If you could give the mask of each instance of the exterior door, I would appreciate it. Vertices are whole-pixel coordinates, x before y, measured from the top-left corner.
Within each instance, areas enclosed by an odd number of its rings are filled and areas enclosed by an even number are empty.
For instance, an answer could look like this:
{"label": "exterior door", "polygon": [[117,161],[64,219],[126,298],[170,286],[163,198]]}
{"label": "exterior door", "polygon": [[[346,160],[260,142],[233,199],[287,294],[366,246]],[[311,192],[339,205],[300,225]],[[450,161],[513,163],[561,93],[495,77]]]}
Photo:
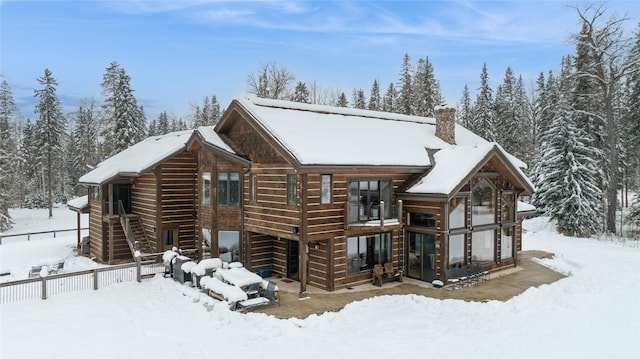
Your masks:
{"label": "exterior door", "polygon": [[435,279],[435,235],[431,234],[427,234],[408,232],[408,247],[406,260],[408,264],[408,276],[412,278],[419,279],[425,281],[431,281]]}
{"label": "exterior door", "polygon": [[287,278],[295,280],[299,280],[299,245],[298,241],[291,240],[287,240]]}

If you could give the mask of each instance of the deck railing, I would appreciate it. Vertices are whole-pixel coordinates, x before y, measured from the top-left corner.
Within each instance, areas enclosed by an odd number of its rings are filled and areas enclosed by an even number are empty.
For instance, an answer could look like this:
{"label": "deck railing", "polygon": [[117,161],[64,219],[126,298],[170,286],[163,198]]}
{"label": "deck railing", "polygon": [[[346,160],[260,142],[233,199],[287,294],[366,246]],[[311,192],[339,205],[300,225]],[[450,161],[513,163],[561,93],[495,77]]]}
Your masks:
{"label": "deck railing", "polygon": [[139,258],[136,262],[125,264],[74,272],[56,274],[42,277],[0,283],[0,305],[21,300],[36,299],[46,299],[54,295],[93,289],[94,290],[117,283],[130,282],[135,280],[139,282],[143,279],[164,271],[163,262],[151,261],[142,262]]}
{"label": "deck railing", "polygon": [[[77,228],[72,228],[70,229],[62,229],[45,231],[33,232],[28,232],[12,234],[7,235],[0,233],[0,244],[2,244],[3,238],[22,237],[26,236],[28,241],[30,241],[32,236],[44,234],[48,234],[52,233],[54,238],[56,238],[57,233],[69,232],[74,231],[74,232],[78,230]],[[88,226],[83,228],[80,228],[80,230],[89,230]]]}

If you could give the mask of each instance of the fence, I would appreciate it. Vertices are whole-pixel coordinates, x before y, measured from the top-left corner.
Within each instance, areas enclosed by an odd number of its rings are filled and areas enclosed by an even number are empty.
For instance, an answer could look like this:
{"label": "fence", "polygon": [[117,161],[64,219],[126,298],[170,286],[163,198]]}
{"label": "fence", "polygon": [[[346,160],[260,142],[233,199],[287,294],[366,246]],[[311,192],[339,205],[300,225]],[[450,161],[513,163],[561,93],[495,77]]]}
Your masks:
{"label": "fence", "polygon": [[[27,240],[31,240],[31,236],[36,235],[46,234],[53,233],[53,237],[56,238],[57,233],[69,232],[74,231],[72,232],[77,232],[78,228],[73,228],[71,229],[65,229],[55,230],[36,232],[31,232],[14,234],[4,235],[0,232],[0,244],[2,244],[2,242],[3,238],[18,237],[22,237],[26,236]],[[87,227],[85,228],[80,228],[80,230],[88,230],[89,228]]]}
{"label": "fence", "polygon": [[31,299],[47,299],[53,295],[88,290],[94,290],[117,283],[129,282],[136,280],[140,282],[144,278],[163,272],[164,266],[163,262],[151,261],[143,262],[139,260],[137,262],[69,273],[64,273],[3,283],[0,283],[0,304],[4,304],[17,301]]}

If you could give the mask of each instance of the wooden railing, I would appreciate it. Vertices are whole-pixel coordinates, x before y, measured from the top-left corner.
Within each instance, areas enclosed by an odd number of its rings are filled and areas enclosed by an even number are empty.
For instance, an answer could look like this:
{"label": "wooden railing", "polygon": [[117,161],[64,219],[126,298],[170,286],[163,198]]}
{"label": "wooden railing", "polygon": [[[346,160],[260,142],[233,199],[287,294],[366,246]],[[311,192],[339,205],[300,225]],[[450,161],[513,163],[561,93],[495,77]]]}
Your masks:
{"label": "wooden railing", "polygon": [[121,225],[126,234],[126,236],[130,243],[130,247],[133,253],[135,250],[135,241],[134,234],[127,216],[126,212],[122,203],[119,199],[118,204],[118,211],[120,218]]}
{"label": "wooden railing", "polygon": [[17,301],[31,299],[47,299],[53,295],[88,290],[94,290],[117,283],[129,282],[135,280],[139,282],[158,273],[163,273],[164,269],[163,263],[156,260],[144,262],[138,259],[137,262],[88,270],[58,274],[9,282],[0,283],[0,304],[4,304]]}
{"label": "wooden railing", "polygon": [[[70,229],[64,229],[44,231],[35,232],[31,232],[11,234],[7,235],[0,233],[0,244],[2,244],[2,238],[19,237],[26,236],[28,241],[30,241],[32,235],[37,235],[53,233],[53,237],[56,238],[57,233],[69,232],[73,231],[77,231],[77,228],[74,228]],[[80,228],[80,230],[87,230],[90,228],[86,227],[84,228]]]}

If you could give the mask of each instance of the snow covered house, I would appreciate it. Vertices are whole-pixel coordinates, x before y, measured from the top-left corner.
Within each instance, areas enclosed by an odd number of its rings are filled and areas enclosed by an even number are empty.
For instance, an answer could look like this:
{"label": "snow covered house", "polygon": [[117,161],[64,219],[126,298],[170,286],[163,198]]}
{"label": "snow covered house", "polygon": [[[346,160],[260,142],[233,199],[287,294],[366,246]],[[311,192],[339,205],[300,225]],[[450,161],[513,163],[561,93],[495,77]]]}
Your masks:
{"label": "snow covered house", "polygon": [[394,269],[419,280],[445,280],[445,269],[460,264],[479,263],[487,270],[514,267],[521,239],[517,214],[518,197],[533,192],[533,186],[521,170],[524,164],[506,152],[497,144],[488,142],[455,123],[455,110],[438,109],[436,119],[274,100],[238,98],[232,101],[215,128],[208,127],[148,139],[103,162],[94,170],[81,178],[82,183],[89,185],[89,198],[93,198],[90,217],[91,251],[97,258],[107,261],[128,256],[126,238],[116,219],[120,200],[128,217],[139,219],[141,229],[135,237],[146,235],[149,239],[149,251],[162,251],[168,247],[203,248],[214,256],[225,254],[254,271],[264,269],[299,282],[301,295],[305,294],[307,285],[331,291],[371,281],[373,265],[390,263]]}

